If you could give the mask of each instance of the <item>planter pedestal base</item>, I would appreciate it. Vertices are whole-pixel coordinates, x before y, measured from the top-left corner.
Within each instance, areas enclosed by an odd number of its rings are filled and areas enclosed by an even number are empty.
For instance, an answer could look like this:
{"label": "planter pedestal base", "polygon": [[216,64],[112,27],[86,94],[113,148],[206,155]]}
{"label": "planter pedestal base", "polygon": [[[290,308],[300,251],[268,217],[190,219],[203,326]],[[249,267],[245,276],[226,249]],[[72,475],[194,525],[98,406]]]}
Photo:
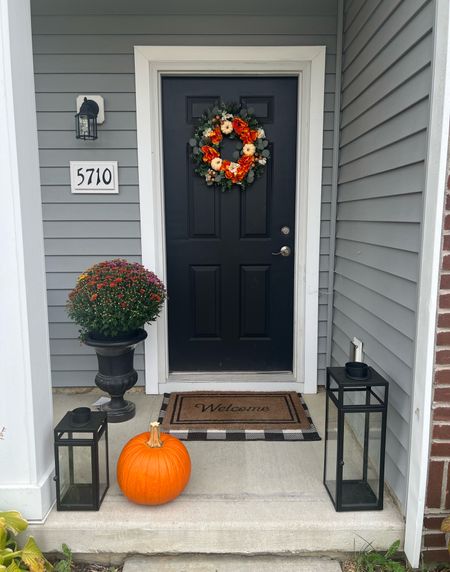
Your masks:
{"label": "planter pedestal base", "polygon": [[112,401],[103,405],[98,408],[107,413],[107,417],[108,423],[117,423],[127,421],[131,419],[135,416],[136,408],[134,403],[128,400],[122,399],[123,405],[118,408],[113,408]]}

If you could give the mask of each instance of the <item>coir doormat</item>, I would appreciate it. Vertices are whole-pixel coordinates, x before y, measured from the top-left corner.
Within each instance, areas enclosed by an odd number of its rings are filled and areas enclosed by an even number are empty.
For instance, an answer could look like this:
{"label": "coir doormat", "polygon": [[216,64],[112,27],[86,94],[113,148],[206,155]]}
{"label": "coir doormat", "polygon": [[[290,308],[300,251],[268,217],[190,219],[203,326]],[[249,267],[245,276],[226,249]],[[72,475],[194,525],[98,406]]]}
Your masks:
{"label": "coir doormat", "polygon": [[183,440],[223,440],[234,441],[257,440],[284,441],[308,441],[321,440],[313,423],[307,407],[301,395],[295,392],[175,392],[170,394],[165,393],[159,417],[162,431]]}

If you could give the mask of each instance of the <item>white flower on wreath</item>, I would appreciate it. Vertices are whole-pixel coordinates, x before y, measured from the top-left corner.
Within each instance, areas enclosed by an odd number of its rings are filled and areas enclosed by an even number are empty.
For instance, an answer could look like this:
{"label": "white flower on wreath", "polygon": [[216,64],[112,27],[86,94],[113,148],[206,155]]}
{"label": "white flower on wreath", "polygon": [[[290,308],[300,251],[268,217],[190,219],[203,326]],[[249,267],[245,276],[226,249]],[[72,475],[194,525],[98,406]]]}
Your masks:
{"label": "white flower on wreath", "polygon": [[265,137],[265,133],[264,129],[260,128],[258,128],[257,133],[257,138],[260,139],[264,138]]}
{"label": "white flower on wreath", "polygon": [[256,149],[255,145],[251,143],[248,143],[244,145],[242,151],[244,155],[249,156],[253,156],[255,153]]}
{"label": "white flower on wreath", "polygon": [[266,165],[267,161],[267,158],[263,157],[261,157],[258,159],[258,163],[262,165]]}
{"label": "white flower on wreath", "polygon": [[230,162],[228,169],[232,174],[236,174],[239,167],[239,164],[235,162]]}
{"label": "white flower on wreath", "polygon": [[211,166],[214,171],[218,171],[221,169],[222,163],[222,159],[218,157],[214,157],[211,162]]}
{"label": "white flower on wreath", "polygon": [[223,112],[221,117],[222,119],[222,121],[228,120],[232,120],[233,119],[233,115],[230,113]]}
{"label": "white flower on wreath", "polygon": [[209,169],[206,174],[205,177],[206,182],[212,182],[215,178],[215,171],[211,169]]}
{"label": "white flower on wreath", "polygon": [[203,135],[204,138],[209,138],[213,135],[214,131],[210,128],[208,128],[204,130],[202,135]]}
{"label": "white flower on wreath", "polygon": [[221,131],[226,135],[230,134],[233,130],[233,125],[231,121],[227,120],[226,120],[222,122],[221,127]]}

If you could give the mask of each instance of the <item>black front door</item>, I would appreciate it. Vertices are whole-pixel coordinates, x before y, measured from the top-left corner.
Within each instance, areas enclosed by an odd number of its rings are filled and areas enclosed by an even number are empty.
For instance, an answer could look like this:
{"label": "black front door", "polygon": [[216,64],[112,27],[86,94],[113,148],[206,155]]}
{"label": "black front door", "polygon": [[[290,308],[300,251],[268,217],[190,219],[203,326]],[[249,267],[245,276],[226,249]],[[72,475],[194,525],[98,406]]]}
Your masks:
{"label": "black front door", "polygon": [[[293,353],[293,316],[294,256],[274,256],[284,245],[294,249],[295,217],[297,103],[297,79],[293,77],[172,77],[162,79],[164,173],[169,339],[169,370],[174,371],[292,371]],[[232,191],[223,193],[214,187],[209,187],[194,171],[188,143],[202,113],[221,101],[236,102],[251,108],[264,128],[270,144],[271,157],[262,176],[244,192],[235,185]],[[223,140],[222,157],[230,160],[234,146],[230,140]]]}

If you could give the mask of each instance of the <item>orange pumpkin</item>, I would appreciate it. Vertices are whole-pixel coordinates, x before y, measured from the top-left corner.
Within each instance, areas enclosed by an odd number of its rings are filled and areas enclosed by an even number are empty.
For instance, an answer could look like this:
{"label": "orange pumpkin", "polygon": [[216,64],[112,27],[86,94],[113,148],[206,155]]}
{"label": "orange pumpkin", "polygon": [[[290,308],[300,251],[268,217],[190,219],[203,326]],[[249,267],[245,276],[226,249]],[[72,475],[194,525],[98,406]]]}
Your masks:
{"label": "orange pumpkin", "polygon": [[134,437],[125,445],[118,460],[117,471],[118,484],[126,497],[135,503],[149,505],[157,505],[169,502],[175,498],[182,492],[189,480],[191,471],[191,461],[186,447],[176,438],[167,434],[160,434],[159,423],[154,421],[150,426],[150,432],[144,432]]}

